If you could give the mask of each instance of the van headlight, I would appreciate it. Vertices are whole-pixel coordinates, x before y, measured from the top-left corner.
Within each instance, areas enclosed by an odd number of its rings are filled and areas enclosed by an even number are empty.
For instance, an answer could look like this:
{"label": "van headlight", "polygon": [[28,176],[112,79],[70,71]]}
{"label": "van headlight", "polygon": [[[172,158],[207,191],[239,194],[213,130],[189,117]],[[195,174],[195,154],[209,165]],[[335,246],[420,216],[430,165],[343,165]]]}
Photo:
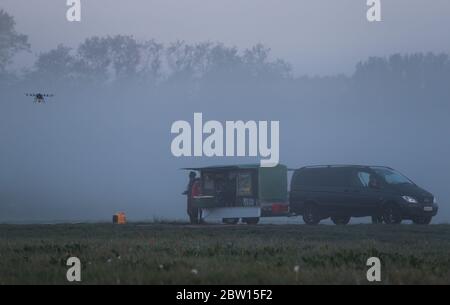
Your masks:
{"label": "van headlight", "polygon": [[402,196],[403,199],[407,202],[411,204],[417,204],[418,202],[414,197],[408,196]]}

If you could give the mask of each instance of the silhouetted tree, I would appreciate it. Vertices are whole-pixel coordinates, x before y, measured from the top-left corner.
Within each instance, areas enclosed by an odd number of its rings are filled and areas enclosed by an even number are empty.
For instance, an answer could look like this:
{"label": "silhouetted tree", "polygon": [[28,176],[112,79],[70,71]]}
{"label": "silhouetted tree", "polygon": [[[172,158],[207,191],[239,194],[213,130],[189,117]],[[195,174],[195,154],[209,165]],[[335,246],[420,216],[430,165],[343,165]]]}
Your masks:
{"label": "silhouetted tree", "polygon": [[358,63],[353,78],[354,83],[356,86],[355,90],[363,94],[369,98],[374,98],[380,100],[423,100],[432,98],[437,99],[441,99],[450,94],[448,83],[450,79],[450,62],[448,54],[437,54],[430,53],[426,54],[418,53],[407,55],[395,54],[387,58],[375,57],[371,57],[367,61]]}
{"label": "silhouetted tree", "polygon": [[37,59],[35,63],[35,69],[33,73],[32,72],[32,77],[40,78],[51,81],[59,80],[63,81],[75,79],[76,75],[74,74],[76,73],[77,59],[71,53],[71,48],[66,47],[62,45],[58,45],[58,47],[45,53],[40,54]]}
{"label": "silhouetted tree", "polygon": [[138,42],[131,36],[116,35],[118,36],[94,37],[85,40],[78,48],[79,67],[78,69],[81,73],[102,81],[113,80],[134,80],[138,77],[155,80],[159,76],[161,67],[161,55],[162,45],[152,41],[147,41],[143,43]]}
{"label": "silhouetted tree", "polygon": [[283,60],[278,59],[274,61],[269,61],[270,49],[261,44],[257,44],[250,49],[248,49],[244,52],[243,61],[253,76],[271,79],[276,78],[287,78],[291,76],[291,66]]}
{"label": "silhouetted tree", "polygon": [[198,79],[205,73],[208,68],[209,63],[208,58],[208,54],[212,44],[211,42],[206,42],[193,45],[186,44],[184,41],[178,41],[171,44],[166,50],[166,57],[169,70],[168,74],[171,80],[187,80]]}
{"label": "silhouetted tree", "polygon": [[179,41],[172,44],[167,48],[166,53],[169,70],[169,78],[172,80],[227,80],[227,81],[247,79],[269,79],[290,77],[291,67],[285,62],[281,60],[270,61],[269,56],[270,50],[259,44],[248,50],[241,55],[236,47],[227,47],[220,43],[205,42],[192,45]]}
{"label": "silhouetted tree", "polygon": [[17,33],[15,29],[15,22],[13,17],[3,10],[0,10],[0,81],[7,79],[10,75],[8,74],[6,70],[8,66],[11,62],[14,55],[21,51],[29,50],[30,46],[27,36],[22,34]]}
{"label": "silhouetted tree", "polygon": [[[247,93],[262,92],[271,86],[271,92],[292,101],[305,100],[346,100],[379,102],[384,101],[392,103],[425,101],[431,99],[447,101],[450,96],[450,59],[448,54],[419,53],[405,55],[397,54],[387,57],[371,57],[357,64],[355,71],[351,76],[338,75],[326,77],[294,77],[290,65],[285,61],[272,58],[270,49],[261,44],[242,51],[237,48],[210,41],[193,44],[180,41],[165,46],[152,40],[142,42],[129,35],[115,35],[117,36],[92,37],[87,39],[74,49],[59,45],[55,48],[38,56],[33,67],[24,78],[27,86],[32,84],[47,87],[48,83],[55,84],[55,88],[66,83],[95,89],[95,85],[112,83],[121,84],[133,84],[132,90],[141,88],[145,91],[148,85],[167,84],[177,84],[177,90],[183,94],[201,90],[217,93],[229,91],[229,85],[237,86],[242,94]],[[16,32],[14,18],[0,9],[0,84],[12,75],[5,71],[16,53],[30,48],[26,36]]]}

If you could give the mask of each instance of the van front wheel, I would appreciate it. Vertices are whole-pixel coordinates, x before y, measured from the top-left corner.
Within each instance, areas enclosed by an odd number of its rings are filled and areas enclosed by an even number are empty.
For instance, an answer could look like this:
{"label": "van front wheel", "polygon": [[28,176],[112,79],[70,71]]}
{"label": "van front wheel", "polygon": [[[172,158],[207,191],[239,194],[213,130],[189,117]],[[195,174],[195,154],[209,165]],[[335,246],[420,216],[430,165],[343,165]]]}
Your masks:
{"label": "van front wheel", "polygon": [[317,225],[320,221],[320,219],[318,215],[316,207],[313,205],[309,205],[305,207],[303,214],[303,218],[304,222],[308,225]]}
{"label": "van front wheel", "polygon": [[390,204],[386,206],[383,213],[383,219],[386,224],[400,224],[402,221],[402,217],[400,212],[397,206],[393,205],[394,204]]}
{"label": "van front wheel", "polygon": [[331,219],[335,225],[347,225],[350,221],[351,217],[349,216],[341,216],[337,217],[331,217]]}
{"label": "van front wheel", "polygon": [[412,219],[413,223],[419,225],[427,225],[431,223],[432,217],[430,216],[417,216]]}

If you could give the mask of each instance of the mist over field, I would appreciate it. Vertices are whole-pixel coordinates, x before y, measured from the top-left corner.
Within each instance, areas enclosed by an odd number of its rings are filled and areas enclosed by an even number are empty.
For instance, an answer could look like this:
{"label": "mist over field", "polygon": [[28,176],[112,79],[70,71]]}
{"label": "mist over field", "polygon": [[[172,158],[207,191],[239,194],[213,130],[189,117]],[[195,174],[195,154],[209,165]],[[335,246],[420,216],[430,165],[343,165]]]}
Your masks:
{"label": "mist over field", "polygon": [[[337,68],[327,76],[323,66],[316,59],[317,73],[303,72],[299,64],[275,55],[270,44],[237,45],[227,42],[165,40],[130,36],[124,31],[123,35],[92,32],[76,43],[63,41],[44,50],[35,51],[36,33],[21,32],[11,13],[0,11],[0,222],[109,221],[114,212],[125,211],[129,220],[164,219],[186,219],[184,195],[188,174],[179,168],[205,165],[259,162],[259,158],[174,158],[169,147],[174,136],[170,132],[171,123],[178,120],[193,122],[193,112],[202,112],[204,120],[280,120],[280,162],[292,168],[315,164],[347,163],[390,166],[400,171],[437,197],[440,210],[433,223],[450,222],[450,163],[448,159],[450,152],[450,61],[448,45],[421,50],[408,46],[397,52],[379,55],[381,50],[345,61],[348,68]],[[56,94],[44,104],[36,104],[24,94],[39,92]],[[333,62],[341,67],[337,54]],[[315,40],[318,36],[307,36],[306,40]]]}

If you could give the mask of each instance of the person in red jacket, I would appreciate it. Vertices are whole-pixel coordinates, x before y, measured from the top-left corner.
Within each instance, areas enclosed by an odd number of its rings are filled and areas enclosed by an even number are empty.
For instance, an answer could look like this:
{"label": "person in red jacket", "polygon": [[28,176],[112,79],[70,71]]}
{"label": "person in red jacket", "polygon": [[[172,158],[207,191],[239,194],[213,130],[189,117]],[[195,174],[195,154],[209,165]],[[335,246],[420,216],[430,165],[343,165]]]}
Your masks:
{"label": "person in red jacket", "polygon": [[198,178],[196,178],[192,186],[191,194],[193,198],[201,195],[201,188],[200,179]]}
{"label": "person in red jacket", "polygon": [[189,177],[189,182],[187,188],[187,190],[182,194],[187,195],[187,213],[190,219],[190,223],[197,224],[199,221],[199,209],[194,207],[193,206],[193,198],[201,195],[201,183],[199,178],[196,178],[196,173],[194,172],[190,172]]}

